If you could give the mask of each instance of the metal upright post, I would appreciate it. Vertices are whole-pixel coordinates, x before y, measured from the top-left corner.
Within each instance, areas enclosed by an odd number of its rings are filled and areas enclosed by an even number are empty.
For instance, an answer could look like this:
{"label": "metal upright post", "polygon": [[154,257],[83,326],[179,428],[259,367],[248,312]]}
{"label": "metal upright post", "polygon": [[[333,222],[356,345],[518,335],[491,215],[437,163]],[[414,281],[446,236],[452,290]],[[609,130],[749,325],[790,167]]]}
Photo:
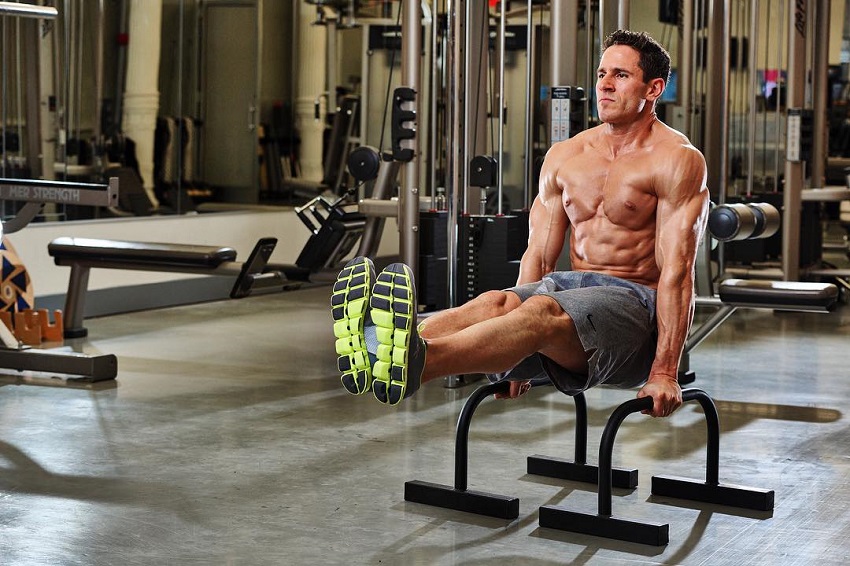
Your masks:
{"label": "metal upright post", "polygon": [[811,186],[815,188],[822,188],[825,183],[825,164],[828,153],[827,134],[827,97],[829,54],[830,0],[817,0],[815,12],[815,25],[813,67],[813,87],[811,91],[813,96],[813,139],[810,169]]}
{"label": "metal upright post", "polygon": [[458,222],[459,208],[465,185],[464,170],[465,156],[463,150],[463,145],[465,126],[463,118],[466,101],[466,90],[462,87],[465,83],[466,74],[465,61],[465,23],[466,0],[447,0],[448,27],[446,57],[447,80],[446,97],[446,112],[448,128],[448,137],[446,151],[446,183],[448,212],[447,227],[447,264],[448,306],[457,305],[457,265],[458,259],[456,227]]}
{"label": "metal upright post", "polygon": [[[773,162],[774,166],[773,173],[773,192],[778,193],[782,191],[780,183],[782,180],[782,173],[780,169],[784,169],[784,159],[780,166],[781,155],[783,128],[782,129],[783,118],[782,113],[784,105],[779,103],[781,99],[780,82],[781,76],[777,76],[775,88],[777,102],[774,106],[774,141]],[[776,48],[776,53],[777,69],[782,69],[783,56],[787,56],[783,40],[787,33],[781,29],[783,24],[786,24],[785,4],[780,0],[779,5],[779,15],[778,19],[780,31],[777,35]],[[765,62],[767,68],[768,59],[766,55]],[[767,133],[765,130],[765,141],[767,137]],[[787,72],[787,61],[785,61],[786,69]]]}
{"label": "metal upright post", "polygon": [[481,201],[482,193],[485,189],[470,186],[467,181],[470,177],[470,163],[472,156],[488,154],[488,97],[491,93],[488,87],[489,59],[489,12],[487,2],[467,2],[465,6],[464,27],[464,82],[458,83],[468,93],[464,98],[463,117],[464,125],[461,154],[464,169],[463,176],[464,180],[462,206],[459,211],[462,214],[471,211],[478,212]]}
{"label": "metal upright post", "polygon": [[433,3],[430,29],[431,33],[430,65],[431,69],[429,88],[429,119],[430,129],[428,139],[428,148],[427,161],[429,165],[429,173],[427,177],[429,181],[428,191],[432,199],[432,208],[436,208],[436,201],[439,165],[438,148],[438,91],[438,85],[442,87],[440,65],[437,64],[438,44],[440,21],[438,7]]}
{"label": "metal upright post", "polygon": [[786,137],[785,183],[783,193],[783,203],[784,207],[782,259],[783,275],[785,280],[794,280],[799,279],[801,217],[803,178],[804,173],[803,164],[799,154],[799,124],[805,100],[806,66],[806,37],[809,8],[809,0],[789,0],[788,53],[787,86],[786,98],[788,113],[788,123]]}
{"label": "metal upright post", "polygon": [[44,167],[41,149],[42,140],[41,131],[41,110],[38,103],[41,99],[41,92],[39,76],[39,23],[31,20],[21,22],[20,28],[23,35],[24,48],[23,52],[24,74],[19,80],[26,78],[25,84],[26,94],[26,134],[27,162],[32,178],[42,178]]}
{"label": "metal upright post", "polygon": [[327,111],[330,115],[336,113],[338,102],[337,92],[338,88],[338,76],[337,63],[338,55],[337,51],[338,39],[337,32],[340,15],[328,17],[325,21],[327,48],[325,53],[327,101],[328,106]]}
{"label": "metal upright post", "polygon": [[748,196],[754,193],[754,179],[756,155],[756,144],[758,83],[756,59],[757,55],[757,40],[759,31],[760,5],[759,0],[751,0],[750,40],[748,57],[749,63],[749,89],[748,138],[748,158],[747,187],[746,192]]}
{"label": "metal upright post", "polygon": [[551,25],[550,53],[552,80],[552,85],[575,85],[577,81],[578,21],[578,0],[565,0],[552,3],[550,19]]}
{"label": "metal upright post", "polygon": [[505,46],[506,24],[506,2],[502,1],[500,5],[499,48],[499,77],[498,100],[498,142],[497,195],[497,215],[502,215],[503,182],[504,162],[504,136],[506,103],[505,98],[505,62],[506,50]]}
{"label": "metal upright post", "polygon": [[682,2],[680,6],[679,39],[679,59],[677,84],[678,102],[683,108],[685,120],[683,133],[693,141],[693,113],[694,109],[693,100],[693,72],[694,66],[692,65],[694,38],[694,2]]}
{"label": "metal upright post", "polygon": [[533,11],[532,1],[527,3],[527,15],[526,70],[526,93],[524,109],[525,113],[524,144],[524,169],[523,192],[523,206],[530,208],[532,188],[533,170],[533,158],[534,152],[532,131],[533,117],[533,99],[534,95],[532,65],[534,50]]}
{"label": "metal upright post", "polygon": [[598,0],[599,12],[599,30],[600,36],[599,38],[600,48],[606,37],[616,30],[619,24],[620,8],[620,2],[612,0]]}
{"label": "metal upright post", "polygon": [[[466,132],[467,90],[466,86],[467,72],[466,56],[468,47],[467,42],[467,0],[447,0],[447,47],[445,51],[446,82],[445,97],[447,131],[446,152],[447,238],[447,307],[457,306],[458,298],[458,272],[457,267],[459,260],[457,241],[457,229],[461,208],[465,198],[466,160]],[[447,376],[444,381],[445,386],[451,388],[457,387],[461,382],[459,376]]]}
{"label": "metal upright post", "polygon": [[[400,252],[401,258],[414,272],[418,274],[419,254],[419,164],[421,156],[419,149],[419,133],[411,141],[413,152],[413,159],[404,165],[404,179],[399,203],[400,211]],[[414,103],[417,120],[421,114],[419,111],[421,95],[420,80],[420,51],[422,39],[420,9],[419,2],[409,1],[402,4],[402,83],[416,92]]]}
{"label": "metal upright post", "polygon": [[[96,146],[96,157],[100,168],[104,167],[103,157],[101,153],[103,148],[102,138],[103,132],[102,114],[103,110],[104,88],[104,60],[105,38],[105,9],[103,0],[97,0],[96,24],[95,69],[95,97],[94,136],[94,142]],[[99,170],[98,173],[103,172]]]}
{"label": "metal upright post", "polygon": [[620,0],[618,8],[618,29],[630,29],[630,0]]}
{"label": "metal upright post", "polygon": [[708,52],[707,70],[709,77],[707,81],[706,110],[707,121],[719,127],[706,127],[704,152],[707,161],[708,185],[713,197],[718,204],[723,204],[725,199],[728,163],[728,131],[729,35],[728,31],[729,27],[727,4],[730,0],[711,0],[709,17]]}

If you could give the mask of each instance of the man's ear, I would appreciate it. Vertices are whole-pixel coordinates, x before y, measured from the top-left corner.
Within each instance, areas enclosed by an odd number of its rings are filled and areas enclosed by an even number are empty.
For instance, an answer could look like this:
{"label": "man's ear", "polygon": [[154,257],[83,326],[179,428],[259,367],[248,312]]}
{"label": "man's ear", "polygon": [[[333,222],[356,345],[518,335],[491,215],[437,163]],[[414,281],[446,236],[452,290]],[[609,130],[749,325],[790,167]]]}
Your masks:
{"label": "man's ear", "polygon": [[666,85],[665,81],[661,78],[656,78],[649,81],[647,85],[648,89],[648,93],[646,99],[651,102],[656,100],[660,98],[664,90]]}

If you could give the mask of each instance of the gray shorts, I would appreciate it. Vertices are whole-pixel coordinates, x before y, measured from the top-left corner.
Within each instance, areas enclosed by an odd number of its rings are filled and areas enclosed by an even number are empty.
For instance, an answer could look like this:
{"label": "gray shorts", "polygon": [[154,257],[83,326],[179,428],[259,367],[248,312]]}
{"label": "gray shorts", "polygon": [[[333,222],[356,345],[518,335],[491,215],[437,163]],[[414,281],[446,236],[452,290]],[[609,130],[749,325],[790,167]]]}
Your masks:
{"label": "gray shorts", "polygon": [[542,281],[505,289],[517,294],[523,301],[536,294],[553,297],[573,320],[585,351],[593,352],[589,360],[588,375],[582,375],[569,371],[542,354],[534,354],[507,372],[487,375],[492,382],[505,380],[518,381],[548,378],[562,392],[572,395],[594,386],[604,384],[627,388],[642,384],[647,378],[655,356],[657,333],[655,309],[656,293],[654,289],[616,277],[591,272],[563,271],[545,275]]}

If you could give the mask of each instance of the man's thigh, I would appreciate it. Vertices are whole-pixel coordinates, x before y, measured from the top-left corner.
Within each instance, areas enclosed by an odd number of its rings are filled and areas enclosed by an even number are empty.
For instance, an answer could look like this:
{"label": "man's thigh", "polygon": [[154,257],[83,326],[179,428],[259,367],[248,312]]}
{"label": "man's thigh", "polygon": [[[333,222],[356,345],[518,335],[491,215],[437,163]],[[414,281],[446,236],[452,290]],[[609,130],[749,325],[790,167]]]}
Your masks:
{"label": "man's thigh", "polygon": [[613,384],[630,386],[643,380],[652,360],[655,348],[655,320],[654,313],[644,299],[628,289],[620,287],[590,287],[551,293],[572,320],[573,328],[565,344],[571,348],[570,341],[577,335],[587,363],[584,372],[576,372],[573,367],[564,365],[556,353],[542,352],[545,356],[570,373],[581,373],[588,376],[586,387],[609,382]]}

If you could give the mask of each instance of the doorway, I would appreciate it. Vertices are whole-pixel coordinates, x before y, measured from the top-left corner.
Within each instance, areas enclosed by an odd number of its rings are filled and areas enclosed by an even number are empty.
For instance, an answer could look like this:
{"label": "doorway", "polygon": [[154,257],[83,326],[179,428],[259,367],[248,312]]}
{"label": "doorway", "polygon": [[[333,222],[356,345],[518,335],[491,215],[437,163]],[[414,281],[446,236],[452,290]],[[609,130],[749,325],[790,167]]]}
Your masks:
{"label": "doorway", "polygon": [[255,1],[212,1],[204,3],[201,12],[201,54],[202,153],[203,175],[207,184],[216,189],[217,200],[228,202],[254,203],[258,201],[256,110],[257,106],[258,34],[257,6]]}

